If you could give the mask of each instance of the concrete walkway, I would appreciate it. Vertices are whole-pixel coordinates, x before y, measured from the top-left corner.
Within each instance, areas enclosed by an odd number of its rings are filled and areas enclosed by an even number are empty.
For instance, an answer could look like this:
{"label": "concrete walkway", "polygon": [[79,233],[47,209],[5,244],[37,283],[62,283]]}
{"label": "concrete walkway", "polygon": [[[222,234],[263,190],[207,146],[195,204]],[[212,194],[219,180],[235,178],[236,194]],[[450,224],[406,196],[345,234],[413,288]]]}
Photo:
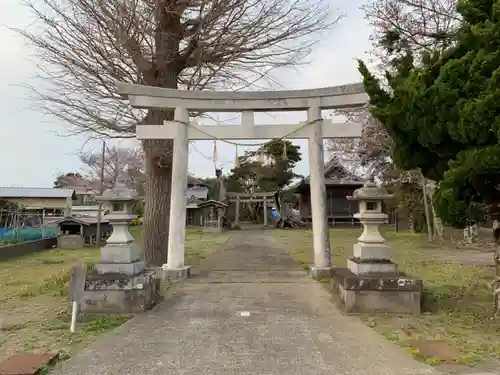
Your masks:
{"label": "concrete walkway", "polygon": [[307,277],[302,269],[297,267],[284,250],[279,248],[264,232],[243,232],[233,233],[229,242],[202,265],[192,279],[187,280],[173,287],[162,304],[152,312],[138,316],[62,365],[54,374],[61,375],[163,375],[192,374],[215,375],[292,375],[296,374],[325,375],[386,375],[439,374],[435,370],[414,360],[405,351],[380,337],[376,332],[362,324],[357,317],[342,316],[330,301],[330,296],[323,286]]}

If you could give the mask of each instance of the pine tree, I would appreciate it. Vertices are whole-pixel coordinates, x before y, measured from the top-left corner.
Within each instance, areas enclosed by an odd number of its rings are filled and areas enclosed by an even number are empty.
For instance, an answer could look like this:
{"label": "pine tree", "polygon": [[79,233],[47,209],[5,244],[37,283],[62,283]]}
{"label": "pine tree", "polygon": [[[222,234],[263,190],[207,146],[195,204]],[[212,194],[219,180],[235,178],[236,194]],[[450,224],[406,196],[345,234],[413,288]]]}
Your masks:
{"label": "pine tree", "polygon": [[413,56],[410,51],[394,62],[393,71],[386,73],[387,81],[383,84],[369,71],[364,63],[360,61],[359,69],[364,78],[365,88],[370,97],[373,115],[384,124],[394,143],[394,162],[402,169],[420,168],[426,177],[440,182],[434,197],[437,214],[447,223],[456,227],[464,227],[479,220],[500,201],[498,188],[500,181],[500,1],[484,0],[472,0],[459,3],[458,10],[464,21],[458,33],[455,44],[442,52],[427,53],[421,56]]}

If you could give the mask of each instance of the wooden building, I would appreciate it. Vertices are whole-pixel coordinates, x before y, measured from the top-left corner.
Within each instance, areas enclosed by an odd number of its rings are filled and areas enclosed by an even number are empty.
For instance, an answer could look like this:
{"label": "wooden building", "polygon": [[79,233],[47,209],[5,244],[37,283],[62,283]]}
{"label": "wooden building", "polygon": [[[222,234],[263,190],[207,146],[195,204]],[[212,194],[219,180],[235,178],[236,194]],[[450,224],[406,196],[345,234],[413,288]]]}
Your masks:
{"label": "wooden building", "polygon": [[188,176],[186,196],[186,226],[199,226],[203,225],[203,212],[199,209],[198,204],[207,201],[208,199],[209,186],[205,183],[191,176]]}
{"label": "wooden building", "polygon": [[75,196],[74,190],[70,189],[48,188],[7,187],[0,187],[0,199],[13,203],[17,206],[25,218],[32,217],[33,219],[37,218],[40,223],[50,225],[52,221],[71,215],[72,205],[72,200]]}
{"label": "wooden building", "polygon": [[[354,225],[358,223],[357,219],[354,219],[353,215],[358,212],[358,202],[347,200],[346,196],[351,195],[355,189],[362,187],[364,182],[354,176],[343,167],[336,159],[332,159],[325,167],[325,181],[327,197],[327,214],[329,225]],[[312,221],[309,176],[294,188],[299,197],[298,209],[302,220],[308,222]]]}
{"label": "wooden building", "polygon": [[[78,218],[72,217],[66,217],[56,222],[59,230],[58,239],[58,247],[64,249],[78,249],[87,246],[95,246],[96,242],[97,228],[97,218],[87,217]],[[112,227],[109,221],[104,218],[102,219],[100,230],[102,238],[107,238],[112,232]]]}
{"label": "wooden building", "polygon": [[213,200],[208,200],[198,204],[198,212],[201,213],[202,224],[204,228],[204,231],[211,232],[218,232],[222,231],[225,227],[224,214],[227,209],[228,205],[226,203]]}

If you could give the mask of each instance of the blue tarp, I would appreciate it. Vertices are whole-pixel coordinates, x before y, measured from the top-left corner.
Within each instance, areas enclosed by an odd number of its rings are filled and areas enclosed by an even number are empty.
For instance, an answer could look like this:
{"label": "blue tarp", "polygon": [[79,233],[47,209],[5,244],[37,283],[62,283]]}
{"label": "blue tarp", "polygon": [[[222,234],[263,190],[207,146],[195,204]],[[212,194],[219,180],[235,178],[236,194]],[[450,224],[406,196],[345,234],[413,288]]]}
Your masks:
{"label": "blue tarp", "polygon": [[0,242],[4,242],[15,243],[19,242],[32,241],[55,236],[57,235],[57,228],[37,227],[33,228],[0,228]]}
{"label": "blue tarp", "polygon": [[272,216],[278,218],[281,216],[279,212],[275,210],[272,210],[271,213]]}

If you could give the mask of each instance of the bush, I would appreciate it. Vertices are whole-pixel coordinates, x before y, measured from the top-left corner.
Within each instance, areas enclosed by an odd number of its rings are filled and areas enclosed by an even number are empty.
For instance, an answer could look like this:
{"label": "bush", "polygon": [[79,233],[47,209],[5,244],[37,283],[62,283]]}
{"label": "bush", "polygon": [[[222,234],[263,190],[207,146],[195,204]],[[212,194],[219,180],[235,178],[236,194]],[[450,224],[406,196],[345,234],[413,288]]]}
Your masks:
{"label": "bush", "polygon": [[130,226],[135,226],[142,225],[143,223],[144,218],[142,217],[138,217],[140,218],[134,219],[130,222]]}

